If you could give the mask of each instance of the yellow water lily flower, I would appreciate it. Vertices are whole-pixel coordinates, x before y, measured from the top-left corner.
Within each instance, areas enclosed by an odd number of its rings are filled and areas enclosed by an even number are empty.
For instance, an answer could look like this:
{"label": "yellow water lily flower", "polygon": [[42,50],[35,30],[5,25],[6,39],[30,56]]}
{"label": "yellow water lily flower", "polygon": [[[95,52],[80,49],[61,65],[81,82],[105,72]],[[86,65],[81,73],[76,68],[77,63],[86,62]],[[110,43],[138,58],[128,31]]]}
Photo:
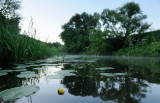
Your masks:
{"label": "yellow water lily flower", "polygon": [[58,94],[61,95],[65,94],[64,93],[64,90],[61,88],[58,89]]}

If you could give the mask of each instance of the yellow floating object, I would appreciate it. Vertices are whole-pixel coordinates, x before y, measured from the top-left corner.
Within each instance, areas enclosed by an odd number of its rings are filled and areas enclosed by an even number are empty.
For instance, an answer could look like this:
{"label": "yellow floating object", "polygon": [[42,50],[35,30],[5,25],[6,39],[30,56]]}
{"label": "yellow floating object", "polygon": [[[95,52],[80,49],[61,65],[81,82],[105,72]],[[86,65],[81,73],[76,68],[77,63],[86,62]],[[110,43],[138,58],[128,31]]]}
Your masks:
{"label": "yellow floating object", "polygon": [[65,94],[64,93],[64,90],[61,88],[58,89],[58,94],[61,95]]}
{"label": "yellow floating object", "polygon": [[70,63],[71,62],[67,62],[68,66]]}

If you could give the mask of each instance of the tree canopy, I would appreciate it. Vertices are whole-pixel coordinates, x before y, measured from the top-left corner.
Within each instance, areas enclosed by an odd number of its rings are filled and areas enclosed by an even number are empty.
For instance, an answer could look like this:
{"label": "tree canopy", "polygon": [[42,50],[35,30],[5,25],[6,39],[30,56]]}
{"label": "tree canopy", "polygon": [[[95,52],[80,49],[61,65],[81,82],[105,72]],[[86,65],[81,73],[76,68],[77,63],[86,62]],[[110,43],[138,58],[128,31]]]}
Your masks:
{"label": "tree canopy", "polygon": [[85,13],[79,14],[74,15],[67,23],[62,26],[63,31],[60,35],[61,39],[64,41],[66,48],[67,49],[69,53],[78,53],[86,51],[88,49],[93,52],[95,53],[106,54],[110,54],[118,50],[123,47],[127,47],[131,45],[132,45],[133,41],[132,40],[132,35],[137,34],[141,34],[145,32],[150,26],[151,25],[144,21],[148,17],[142,13],[140,6],[136,3],[134,2],[130,2],[123,5],[123,6],[116,9],[114,10],[106,9],[105,8],[101,14],[95,13],[93,15]]}
{"label": "tree canopy", "polygon": [[93,15],[89,14],[88,14],[84,12],[85,13],[80,14],[76,14],[68,21],[70,22],[68,22],[62,26],[63,31],[60,35],[61,38],[65,44],[66,48],[67,48],[68,52],[73,53],[78,53],[84,51],[88,48],[89,48],[90,44],[89,37],[90,30],[91,30],[97,26],[98,19]]}
{"label": "tree canopy", "polygon": [[7,17],[17,17],[18,14],[17,11],[18,10],[20,9],[20,1],[18,0],[0,0],[0,14]]}
{"label": "tree canopy", "polygon": [[138,34],[140,34],[146,31],[150,26],[151,25],[146,22],[143,21],[147,18],[147,16],[143,14],[141,10],[139,5],[138,4],[134,2],[130,2],[115,10],[111,10],[107,9],[103,10],[102,14],[101,15],[101,19],[103,23],[105,30],[108,30],[112,32],[112,35],[116,35],[114,36],[120,35],[124,36],[126,39],[125,41],[126,45],[129,45],[129,35]]}
{"label": "tree canopy", "polygon": [[101,17],[100,22],[102,23],[102,27],[101,28],[96,30],[96,29],[91,32],[90,38],[91,44],[91,48],[92,52],[96,53],[105,54],[109,54],[114,52],[118,50],[123,47],[127,47],[131,45],[133,41],[132,40],[132,35],[135,34],[140,34],[145,32],[150,26],[151,25],[146,22],[144,22],[147,17],[147,16],[143,14],[138,4],[133,2],[130,2],[115,10],[106,9],[105,8],[101,14]]}

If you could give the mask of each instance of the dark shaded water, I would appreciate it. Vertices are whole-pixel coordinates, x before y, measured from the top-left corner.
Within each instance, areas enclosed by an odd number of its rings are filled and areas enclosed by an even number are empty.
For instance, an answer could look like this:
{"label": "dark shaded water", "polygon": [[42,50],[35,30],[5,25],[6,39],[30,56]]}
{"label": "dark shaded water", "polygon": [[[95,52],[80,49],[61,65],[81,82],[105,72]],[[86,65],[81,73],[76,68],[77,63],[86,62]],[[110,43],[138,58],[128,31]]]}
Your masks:
{"label": "dark shaded water", "polygon": [[[99,57],[89,56],[67,56],[63,58],[61,57],[56,57],[44,60],[35,61],[22,64],[15,64],[11,67],[0,67],[0,73],[4,73],[3,69],[13,69],[11,70],[27,69],[27,71],[32,71],[38,76],[34,77],[24,77],[20,78],[16,77],[23,71],[12,71],[6,73],[9,73],[0,77],[0,90],[1,92],[8,89],[23,86],[25,87],[30,85],[34,85],[39,86],[40,90],[35,93],[26,97],[23,97],[19,99],[10,100],[6,103],[63,103],[61,102],[70,103],[129,103],[159,103],[160,99],[159,97],[160,95],[160,58],[151,58],[129,57],[107,57],[103,56]],[[58,95],[57,90],[59,88],[63,88],[65,92],[64,95]],[[72,70],[68,74],[68,70]],[[65,70],[65,73],[61,72]]]}

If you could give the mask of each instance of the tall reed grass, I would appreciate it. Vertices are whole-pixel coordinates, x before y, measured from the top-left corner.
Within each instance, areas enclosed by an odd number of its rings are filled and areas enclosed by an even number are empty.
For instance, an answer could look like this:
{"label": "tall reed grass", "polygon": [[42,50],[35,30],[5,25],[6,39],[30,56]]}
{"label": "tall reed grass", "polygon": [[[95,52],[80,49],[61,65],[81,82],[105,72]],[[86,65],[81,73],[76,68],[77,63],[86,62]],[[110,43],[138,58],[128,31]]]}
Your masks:
{"label": "tall reed grass", "polygon": [[[19,30],[17,30],[17,27],[13,25],[10,27],[11,26],[10,24],[6,24],[9,26],[0,26],[0,62],[20,62],[29,60],[33,60],[46,58],[50,56],[55,55],[57,52],[56,48],[52,47],[49,47],[48,43],[42,42],[31,37],[26,36],[28,35],[23,35],[19,33]],[[34,38],[34,35],[33,36]]]}

